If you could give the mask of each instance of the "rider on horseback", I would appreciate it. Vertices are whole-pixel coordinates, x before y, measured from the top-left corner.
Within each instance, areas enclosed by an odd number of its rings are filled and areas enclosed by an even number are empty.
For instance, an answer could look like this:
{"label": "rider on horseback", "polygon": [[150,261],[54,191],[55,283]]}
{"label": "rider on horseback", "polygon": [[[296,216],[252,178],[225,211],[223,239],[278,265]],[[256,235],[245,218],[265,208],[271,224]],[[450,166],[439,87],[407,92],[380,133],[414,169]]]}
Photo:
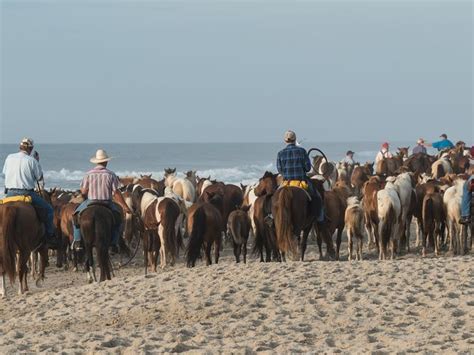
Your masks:
{"label": "rider on horseback", "polygon": [[318,191],[314,187],[307,174],[311,169],[311,164],[310,159],[305,149],[299,146],[296,146],[296,134],[292,131],[287,131],[284,136],[284,140],[287,145],[285,148],[278,153],[277,162],[277,167],[278,171],[286,182],[295,181],[305,182],[308,187],[308,192],[311,197],[311,209],[316,217],[317,222],[324,222],[324,211],[322,203],[322,199]]}
{"label": "rider on horseback", "polygon": [[[80,204],[75,211],[75,214],[79,214],[89,206],[92,202],[99,202],[107,205],[115,213],[121,214],[121,212],[111,198],[115,196],[118,203],[127,214],[132,214],[131,210],[127,205],[119,189],[120,182],[115,173],[106,168],[108,162],[111,159],[104,150],[100,149],[96,151],[96,156],[89,160],[96,165],[93,169],[88,172],[83,179],[81,185],[81,194],[86,197],[85,201]],[[77,250],[82,248],[80,243],[81,239],[81,235],[80,226],[74,222],[73,228],[74,232],[74,237],[73,248]],[[118,220],[114,225],[112,232],[112,247],[116,249],[118,244],[120,228],[120,224]]]}
{"label": "rider on horseback", "polygon": [[38,160],[31,156],[34,146],[33,140],[28,138],[23,138],[20,144],[19,152],[7,156],[3,169],[3,173],[5,176],[5,188],[7,197],[20,196],[30,196],[32,199],[32,203],[34,207],[46,212],[46,217],[44,221],[46,232],[46,242],[49,248],[58,248],[58,241],[55,234],[53,221],[54,213],[52,206],[46,201],[34,190],[38,181],[42,180],[43,176],[43,172]]}

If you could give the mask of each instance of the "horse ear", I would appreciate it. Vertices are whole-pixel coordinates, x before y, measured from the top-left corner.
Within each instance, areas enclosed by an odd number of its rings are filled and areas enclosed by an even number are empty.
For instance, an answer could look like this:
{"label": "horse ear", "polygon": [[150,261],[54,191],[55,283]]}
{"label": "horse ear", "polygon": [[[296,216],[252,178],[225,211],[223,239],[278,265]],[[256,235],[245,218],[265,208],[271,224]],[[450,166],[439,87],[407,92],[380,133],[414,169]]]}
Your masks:
{"label": "horse ear", "polygon": [[250,205],[246,205],[244,206],[237,206],[237,208],[240,208],[243,212],[247,212],[249,211],[251,206]]}

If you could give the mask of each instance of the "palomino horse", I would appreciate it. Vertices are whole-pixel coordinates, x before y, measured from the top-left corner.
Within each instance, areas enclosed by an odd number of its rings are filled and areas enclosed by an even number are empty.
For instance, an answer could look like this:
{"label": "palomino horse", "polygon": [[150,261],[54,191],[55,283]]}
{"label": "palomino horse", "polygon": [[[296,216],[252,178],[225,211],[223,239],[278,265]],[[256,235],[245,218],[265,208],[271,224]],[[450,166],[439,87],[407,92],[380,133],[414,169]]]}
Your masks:
{"label": "palomino horse", "polygon": [[0,205],[0,223],[1,227],[0,244],[0,264],[1,282],[0,295],[5,297],[5,273],[13,284],[15,279],[18,266],[19,278],[19,295],[28,291],[27,276],[27,263],[31,253],[37,251],[40,253],[40,267],[37,284],[44,279],[44,273],[46,266],[48,255],[48,251],[46,245],[42,244],[44,232],[45,232],[43,224],[38,219],[35,209],[31,204],[23,202],[11,202]]}
{"label": "palomino horse", "polygon": [[97,281],[95,270],[95,266],[93,256],[93,249],[95,247],[100,269],[100,282],[107,280],[111,280],[111,264],[108,250],[111,243],[112,235],[112,229],[115,222],[115,217],[111,209],[105,205],[98,203],[91,203],[86,209],[81,212],[79,217],[81,234],[83,239],[86,259],[85,264],[86,271],[88,272],[88,282]]}
{"label": "palomino horse", "polygon": [[218,207],[222,205],[222,196],[219,194],[213,194],[207,191],[208,197],[207,202],[199,202],[190,207],[188,211],[187,230],[187,235],[189,235],[189,241],[186,253],[186,262],[188,267],[194,267],[197,259],[200,257],[202,248],[204,249],[206,260],[206,265],[211,265],[211,248],[214,243],[215,263],[218,263],[221,242],[222,222],[222,217]]}
{"label": "palomino horse", "polygon": [[165,169],[165,186],[171,188],[173,192],[185,200],[189,202],[194,203],[196,198],[196,190],[194,185],[191,181],[186,178],[180,178],[176,176],[176,169]]}

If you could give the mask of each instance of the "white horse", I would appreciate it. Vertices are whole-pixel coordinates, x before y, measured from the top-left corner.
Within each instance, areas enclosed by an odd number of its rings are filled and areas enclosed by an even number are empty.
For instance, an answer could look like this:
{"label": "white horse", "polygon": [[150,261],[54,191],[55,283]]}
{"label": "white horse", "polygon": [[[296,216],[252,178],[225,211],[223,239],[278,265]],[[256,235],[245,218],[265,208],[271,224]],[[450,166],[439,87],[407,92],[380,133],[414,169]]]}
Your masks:
{"label": "white horse", "polygon": [[[399,233],[399,239],[405,234],[406,238],[406,246],[408,252],[410,249],[409,245],[410,239],[410,231],[411,217],[409,214],[412,198],[414,191],[413,187],[412,180],[410,173],[403,173],[395,177],[393,183],[399,196],[401,207],[401,215]],[[393,178],[390,177],[386,180],[392,180]]]}
{"label": "white horse", "polygon": [[398,243],[400,223],[399,224],[401,213],[401,205],[395,185],[391,181],[387,181],[385,188],[377,192],[377,210],[379,221],[378,229],[379,231],[379,259],[383,260],[387,258],[387,247],[389,242],[391,242],[390,248],[391,254],[391,259],[393,259],[396,251],[396,244]]}
{"label": "white horse", "polygon": [[196,199],[196,190],[192,182],[185,178],[181,178],[176,176],[176,172],[174,172],[169,174],[165,174],[165,186],[171,188],[174,193],[175,193],[186,201],[194,203]]}
{"label": "white horse", "polygon": [[461,205],[463,186],[466,180],[458,179],[453,186],[449,187],[445,192],[443,197],[443,201],[446,208],[446,220],[448,229],[449,245],[449,250],[458,255],[462,255],[467,247],[467,228],[460,224],[459,221],[461,217]]}

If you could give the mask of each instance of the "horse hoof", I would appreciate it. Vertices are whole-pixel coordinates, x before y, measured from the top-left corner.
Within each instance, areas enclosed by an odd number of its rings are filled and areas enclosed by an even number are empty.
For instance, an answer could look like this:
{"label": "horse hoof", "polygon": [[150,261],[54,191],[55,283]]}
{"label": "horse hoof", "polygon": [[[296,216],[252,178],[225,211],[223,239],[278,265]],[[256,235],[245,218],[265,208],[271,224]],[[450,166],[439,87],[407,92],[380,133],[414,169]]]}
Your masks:
{"label": "horse hoof", "polygon": [[37,280],[36,281],[36,286],[37,288],[41,288],[42,287],[44,282],[42,281],[44,280],[39,279]]}

